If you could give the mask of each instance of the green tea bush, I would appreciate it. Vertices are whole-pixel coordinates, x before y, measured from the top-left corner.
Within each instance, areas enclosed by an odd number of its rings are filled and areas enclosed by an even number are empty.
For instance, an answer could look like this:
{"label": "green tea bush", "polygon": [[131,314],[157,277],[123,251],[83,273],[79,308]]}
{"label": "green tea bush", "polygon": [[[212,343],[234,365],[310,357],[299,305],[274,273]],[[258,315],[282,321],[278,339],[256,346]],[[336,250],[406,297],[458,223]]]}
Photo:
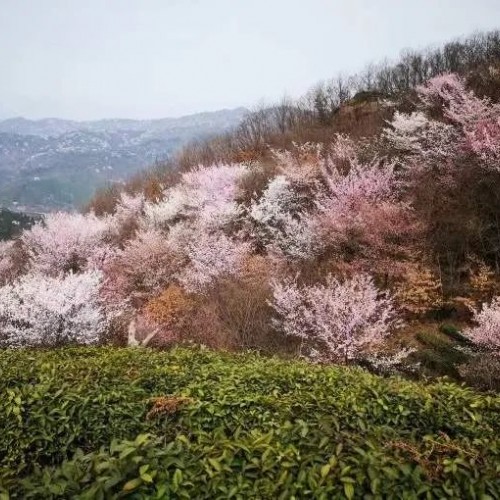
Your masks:
{"label": "green tea bush", "polygon": [[500,494],[500,398],[443,381],[426,384],[406,381],[397,377],[380,378],[358,368],[317,366],[248,354],[224,354],[198,349],[177,349],[167,352],[142,349],[67,348],[58,350],[0,350],[0,498],[76,498],[85,499],[134,498],[258,498],[265,499],[314,498],[498,498]]}

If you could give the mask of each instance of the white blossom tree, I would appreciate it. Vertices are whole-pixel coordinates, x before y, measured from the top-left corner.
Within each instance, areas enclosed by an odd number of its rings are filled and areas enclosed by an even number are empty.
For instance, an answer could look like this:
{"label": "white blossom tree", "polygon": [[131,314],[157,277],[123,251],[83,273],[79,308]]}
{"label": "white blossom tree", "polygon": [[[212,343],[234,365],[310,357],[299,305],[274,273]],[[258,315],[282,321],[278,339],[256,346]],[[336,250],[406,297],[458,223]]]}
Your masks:
{"label": "white blossom tree", "polygon": [[307,259],[316,255],[321,248],[321,243],[315,217],[303,209],[305,197],[298,194],[291,181],[284,175],[278,175],[271,180],[259,199],[252,201],[249,212],[249,216],[254,225],[253,235],[261,245],[265,246],[270,251],[294,259]]}
{"label": "white blossom tree", "polygon": [[179,223],[171,229],[168,240],[170,245],[180,255],[184,255],[186,265],[180,266],[176,274],[176,280],[189,292],[203,293],[219,279],[225,277],[234,276],[239,273],[242,265],[250,250],[250,244],[236,237],[231,237],[220,231],[210,231],[202,224]]}
{"label": "white blossom tree", "polygon": [[238,164],[224,165],[201,166],[183,174],[178,184],[168,189],[165,193],[165,199],[159,203],[147,203],[145,207],[144,224],[148,227],[163,229],[181,220],[187,220],[197,219],[206,226],[213,229],[225,227],[241,215],[241,208],[236,200],[239,193],[239,183],[248,172],[247,166]]}
{"label": "white blossom tree", "polygon": [[12,284],[8,284],[0,288],[0,343],[9,347],[32,346],[53,346],[65,344],[90,344],[98,342],[102,334],[106,331],[107,319],[102,307],[99,295],[103,275],[98,271],[88,271],[80,274],[70,273],[63,277],[53,277],[40,274],[28,274]]}

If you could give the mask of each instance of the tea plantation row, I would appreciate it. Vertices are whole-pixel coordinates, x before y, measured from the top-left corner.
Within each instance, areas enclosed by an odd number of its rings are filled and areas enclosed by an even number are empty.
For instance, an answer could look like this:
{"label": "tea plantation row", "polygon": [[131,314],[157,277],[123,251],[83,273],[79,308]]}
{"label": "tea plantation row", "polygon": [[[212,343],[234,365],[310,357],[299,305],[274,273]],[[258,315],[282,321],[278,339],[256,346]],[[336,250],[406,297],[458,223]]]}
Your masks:
{"label": "tea plantation row", "polygon": [[500,397],[485,395],[442,381],[427,385],[395,378],[381,378],[355,368],[321,367],[253,355],[231,355],[202,350],[177,349],[169,352],[140,349],[94,348],[71,348],[45,351],[23,350],[0,351],[0,498],[80,498],[85,499],[132,498],[252,498],[267,499],[398,498],[500,498]]}

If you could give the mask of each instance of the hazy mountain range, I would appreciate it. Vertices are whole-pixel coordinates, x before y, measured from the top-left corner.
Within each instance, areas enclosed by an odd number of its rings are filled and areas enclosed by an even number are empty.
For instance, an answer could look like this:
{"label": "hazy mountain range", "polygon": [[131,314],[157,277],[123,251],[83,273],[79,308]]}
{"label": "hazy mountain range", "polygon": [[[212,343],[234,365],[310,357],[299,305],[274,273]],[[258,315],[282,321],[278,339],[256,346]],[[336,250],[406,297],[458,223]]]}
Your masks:
{"label": "hazy mountain range", "polygon": [[235,128],[247,112],[245,108],[201,113],[183,117],[151,120],[110,119],[82,122],[52,118],[33,120],[22,118],[12,118],[0,121],[0,206],[31,212],[41,212],[59,209],[69,209],[77,207],[86,202],[97,188],[111,182],[123,182],[127,177],[156,162],[164,160],[175,151],[191,140],[204,138]]}

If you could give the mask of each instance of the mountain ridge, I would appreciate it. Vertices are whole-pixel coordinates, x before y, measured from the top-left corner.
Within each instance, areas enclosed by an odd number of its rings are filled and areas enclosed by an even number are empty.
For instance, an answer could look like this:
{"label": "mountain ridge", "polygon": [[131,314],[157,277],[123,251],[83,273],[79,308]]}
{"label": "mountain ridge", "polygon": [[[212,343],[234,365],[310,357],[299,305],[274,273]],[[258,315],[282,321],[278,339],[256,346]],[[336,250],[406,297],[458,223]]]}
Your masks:
{"label": "mountain ridge", "polygon": [[110,183],[122,183],[129,177],[142,169],[166,160],[174,152],[192,140],[202,139],[230,131],[239,124],[248,111],[243,107],[187,115],[182,117],[145,120],[121,119],[107,119],[81,122],[56,118],[33,120],[20,117],[0,121],[0,173],[2,180],[0,187],[0,205],[18,210],[40,212],[73,209],[87,202],[96,189]]}
{"label": "mountain ridge", "polygon": [[170,117],[147,119],[115,118],[104,118],[92,120],[76,120],[53,117],[34,119],[18,116],[2,119],[0,117],[0,132],[7,133],[15,133],[21,135],[37,135],[45,137],[57,136],[70,131],[81,130],[145,130],[151,127],[159,128],[170,125],[174,127],[193,124],[193,122],[208,121],[230,114],[248,114],[248,109],[241,106],[234,108],[225,108],[218,110],[193,113],[176,117]]}

